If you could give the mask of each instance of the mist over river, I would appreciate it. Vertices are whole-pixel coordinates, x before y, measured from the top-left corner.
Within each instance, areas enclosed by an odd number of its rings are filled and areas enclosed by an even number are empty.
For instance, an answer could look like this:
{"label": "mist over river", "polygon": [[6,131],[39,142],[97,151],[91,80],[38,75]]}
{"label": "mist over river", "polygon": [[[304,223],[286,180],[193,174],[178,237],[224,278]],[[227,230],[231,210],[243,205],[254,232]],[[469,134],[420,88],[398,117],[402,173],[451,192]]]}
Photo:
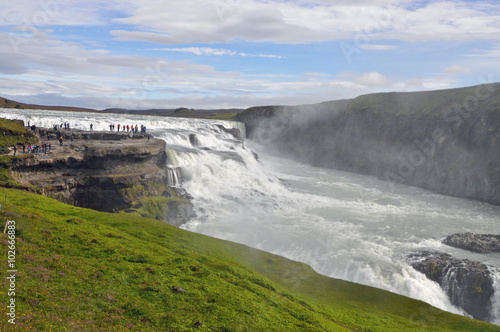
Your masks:
{"label": "mist over river", "polygon": [[[495,279],[500,281],[500,253],[478,254],[449,247],[441,243],[441,239],[449,234],[466,232],[499,234],[500,207],[477,202],[434,194],[421,189],[383,182],[373,177],[314,167],[265,154],[264,148],[251,141],[240,142],[220,127],[245,129],[241,123],[231,122],[114,114],[78,113],[32,110],[0,109],[0,117],[23,120],[41,127],[50,127],[68,121],[72,128],[88,130],[91,122],[96,130],[109,130],[109,124],[144,124],[155,137],[165,140],[167,146],[168,162],[171,167],[180,167],[183,179],[182,186],[192,197],[197,216],[181,227],[187,230],[241,243],[308,264],[321,274],[380,288],[424,301],[445,310],[463,314],[461,309],[453,306],[440,286],[412,268],[406,258],[409,253],[424,250],[437,250],[449,253],[456,258],[466,258],[492,266]],[[496,282],[491,314],[493,323],[500,324],[500,282]],[[199,146],[193,146],[190,135],[195,135]],[[258,152],[258,161],[252,152]]]}

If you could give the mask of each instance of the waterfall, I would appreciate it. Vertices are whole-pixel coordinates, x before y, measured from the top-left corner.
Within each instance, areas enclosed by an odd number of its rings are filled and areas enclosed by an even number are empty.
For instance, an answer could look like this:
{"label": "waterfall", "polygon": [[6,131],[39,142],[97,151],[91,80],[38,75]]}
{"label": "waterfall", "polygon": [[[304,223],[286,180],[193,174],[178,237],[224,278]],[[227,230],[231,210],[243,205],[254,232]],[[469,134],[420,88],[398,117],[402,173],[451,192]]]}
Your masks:
{"label": "waterfall", "polygon": [[494,291],[494,295],[492,298],[491,303],[491,307],[490,314],[491,312],[491,317],[490,321],[495,324],[500,325],[500,269],[496,268],[490,268],[491,275],[492,275]]}
{"label": "waterfall", "polygon": [[486,320],[491,320],[491,304],[494,293],[493,281],[488,271],[479,271],[473,266],[469,266],[469,262],[464,262],[457,266],[448,266],[444,268],[443,275],[441,282],[442,287],[449,297],[452,303],[462,308],[473,317],[477,319]]}
{"label": "waterfall", "polygon": [[[465,313],[451,303],[446,290],[456,287],[459,277],[456,271],[448,271],[445,290],[409,265],[405,260],[408,253],[421,250],[443,251],[499,268],[500,258],[495,255],[480,256],[444,246],[439,239],[449,234],[473,230],[485,234],[497,229],[500,207],[433,194],[420,189],[395,184],[388,192],[386,184],[376,178],[310,166],[268,155],[252,142],[237,140],[230,130],[221,130],[221,126],[238,131],[245,138],[244,124],[236,122],[174,118],[120,114],[79,113],[39,110],[0,109],[0,117],[20,119],[40,127],[52,127],[56,123],[70,122],[72,128],[88,130],[91,122],[96,130],[109,130],[109,123],[143,124],[154,137],[166,141],[168,182],[173,186],[181,188],[190,194],[197,216],[181,227],[188,230],[244,244],[308,264],[321,274],[376,287],[424,301],[444,310],[461,314]],[[491,320],[500,325],[500,279],[497,272],[492,274],[495,291],[491,301]],[[253,149],[259,154],[259,160],[254,156]]]}
{"label": "waterfall", "polygon": [[181,167],[167,166],[167,178],[168,176],[167,182],[168,186],[177,188],[182,186],[182,182]]}

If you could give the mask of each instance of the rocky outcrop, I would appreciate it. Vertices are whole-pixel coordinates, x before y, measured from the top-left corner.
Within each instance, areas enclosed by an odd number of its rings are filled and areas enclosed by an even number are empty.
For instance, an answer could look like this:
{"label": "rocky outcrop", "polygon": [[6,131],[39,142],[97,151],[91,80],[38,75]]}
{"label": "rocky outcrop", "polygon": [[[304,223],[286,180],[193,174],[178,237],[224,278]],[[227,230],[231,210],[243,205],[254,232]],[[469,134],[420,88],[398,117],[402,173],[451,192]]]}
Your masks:
{"label": "rocky outcrop", "polygon": [[238,128],[227,128],[221,125],[217,125],[218,128],[223,131],[232,135],[235,139],[239,141],[243,141],[243,136],[241,132]]}
{"label": "rocky outcrop", "polygon": [[191,144],[193,147],[197,147],[199,146],[199,142],[197,137],[196,134],[190,134],[189,136],[189,140]]}
{"label": "rocky outcrop", "polygon": [[442,194],[478,200],[500,205],[500,96],[500,83],[465,88],[425,92],[403,93],[381,93],[362,96],[349,100],[293,107],[275,106],[251,108],[238,115],[237,120],[246,123],[248,136],[264,145],[269,153],[277,154],[316,166],[327,167],[376,176],[390,182],[397,182],[426,189]]}
{"label": "rocky outcrop", "polygon": [[61,131],[57,135],[63,137],[63,146],[56,140],[52,140],[51,136],[56,134],[51,130],[43,129],[39,131],[42,139],[41,144],[51,144],[50,152],[34,154],[33,158],[18,159],[12,167],[12,173],[18,182],[28,187],[34,188],[42,194],[52,197],[69,204],[107,212],[112,212],[130,209],[140,204],[141,199],[155,197],[172,197],[177,199],[162,201],[166,204],[171,204],[170,213],[155,217],[176,225],[186,221],[192,214],[192,207],[187,194],[170,182],[173,177],[169,173],[173,171],[166,167],[167,157],[164,141],[156,139],[148,140],[139,135],[133,136],[124,133]]}
{"label": "rocky outcrop", "polygon": [[476,319],[487,321],[490,319],[490,314],[491,300],[494,293],[493,282],[490,272],[487,266],[481,263],[470,261],[466,259],[461,260],[452,258],[450,254],[425,251],[409,255],[409,259],[413,268],[423,273],[430,279],[438,283],[446,293],[450,299],[451,303],[459,307]]}
{"label": "rocky outcrop", "polygon": [[450,235],[443,240],[444,244],[454,247],[468,250],[481,253],[500,252],[500,235],[484,234],[460,233]]}

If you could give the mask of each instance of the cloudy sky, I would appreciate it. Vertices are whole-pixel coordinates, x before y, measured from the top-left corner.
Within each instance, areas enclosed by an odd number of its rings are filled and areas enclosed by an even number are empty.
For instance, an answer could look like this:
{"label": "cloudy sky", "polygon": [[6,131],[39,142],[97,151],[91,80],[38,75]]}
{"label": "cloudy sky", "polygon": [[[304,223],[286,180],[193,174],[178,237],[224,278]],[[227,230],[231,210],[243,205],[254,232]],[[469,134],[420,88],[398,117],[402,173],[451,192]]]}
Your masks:
{"label": "cloudy sky", "polygon": [[137,108],[223,108],[275,104],[303,104],[354,97],[364,93],[387,91],[409,91],[450,88],[500,81],[500,2],[496,0],[442,1],[399,0],[63,0],[18,0],[0,2],[0,96],[19,101],[51,105],[68,105],[102,109],[110,107]]}

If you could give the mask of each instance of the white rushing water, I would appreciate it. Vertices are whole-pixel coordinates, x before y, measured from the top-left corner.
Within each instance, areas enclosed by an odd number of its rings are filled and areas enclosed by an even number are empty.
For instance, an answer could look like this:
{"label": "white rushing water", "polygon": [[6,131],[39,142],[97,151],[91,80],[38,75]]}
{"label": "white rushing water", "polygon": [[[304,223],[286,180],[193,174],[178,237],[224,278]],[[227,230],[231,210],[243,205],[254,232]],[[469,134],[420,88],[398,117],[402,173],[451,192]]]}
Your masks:
{"label": "white rushing water", "polygon": [[[217,125],[244,129],[240,123],[232,122],[166,118],[162,117],[26,110],[0,109],[0,117],[17,118],[38,126],[51,127],[55,124],[69,122],[72,128],[88,129],[91,122],[97,130],[109,130],[109,123],[144,124],[152,134],[166,140],[170,167],[180,167],[184,182],[182,186],[192,195],[197,217],[181,227],[188,230],[241,243],[306,263],[322,274],[384,289],[427,302],[444,310],[463,314],[462,310],[453,306],[439,286],[411,267],[406,260],[407,253],[424,249],[444,251],[457,258],[466,258],[488,264],[496,271],[500,266],[500,254],[476,254],[443,245],[440,240],[449,234],[466,232],[483,233],[500,233],[498,226],[500,207],[431,193],[421,189],[398,185],[390,185],[375,178],[305,165],[260,153],[258,162],[251,150],[261,150],[250,142],[239,143],[232,135],[221,130]],[[494,294],[492,314],[500,325],[500,292]],[[189,141],[189,134],[195,134],[200,146],[194,147]],[[497,271],[494,277],[496,290],[500,290],[500,277]]]}

